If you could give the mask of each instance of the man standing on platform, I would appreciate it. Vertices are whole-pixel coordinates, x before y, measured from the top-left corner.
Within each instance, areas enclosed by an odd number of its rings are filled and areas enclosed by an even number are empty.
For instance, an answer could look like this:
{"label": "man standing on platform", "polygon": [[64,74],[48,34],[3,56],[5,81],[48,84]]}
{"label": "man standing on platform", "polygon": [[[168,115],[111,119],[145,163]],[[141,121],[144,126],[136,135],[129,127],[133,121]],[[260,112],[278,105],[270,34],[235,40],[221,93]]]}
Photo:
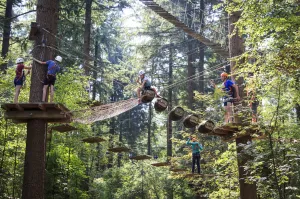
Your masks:
{"label": "man standing on platform", "polygon": [[44,80],[44,82],[42,102],[45,102],[46,100],[46,95],[48,87],[49,85],[50,87],[50,103],[54,102],[53,101],[54,93],[54,86],[56,78],[56,73],[60,71],[60,66],[57,64],[62,62],[62,57],[60,56],[56,56],[55,60],[48,60],[47,62],[43,62],[38,60],[34,58],[32,59],[39,63],[43,65],[47,65],[48,69],[46,77]]}

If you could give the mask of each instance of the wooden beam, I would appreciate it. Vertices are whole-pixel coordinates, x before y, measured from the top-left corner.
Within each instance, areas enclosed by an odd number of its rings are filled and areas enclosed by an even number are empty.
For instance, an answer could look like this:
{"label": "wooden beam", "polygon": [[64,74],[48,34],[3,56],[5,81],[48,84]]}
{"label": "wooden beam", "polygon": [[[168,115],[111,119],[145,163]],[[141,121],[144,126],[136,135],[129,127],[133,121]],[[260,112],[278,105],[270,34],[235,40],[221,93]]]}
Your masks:
{"label": "wooden beam", "polygon": [[22,120],[35,119],[67,119],[66,114],[61,114],[60,112],[54,111],[49,112],[37,111],[21,111],[23,112],[17,111],[10,111],[5,113],[5,118],[8,119]]}
{"label": "wooden beam", "polygon": [[44,104],[43,103],[39,103],[38,106],[42,111],[46,111],[46,108]]}
{"label": "wooden beam", "polygon": [[24,110],[19,104],[15,104],[15,108],[20,111],[24,111]]}

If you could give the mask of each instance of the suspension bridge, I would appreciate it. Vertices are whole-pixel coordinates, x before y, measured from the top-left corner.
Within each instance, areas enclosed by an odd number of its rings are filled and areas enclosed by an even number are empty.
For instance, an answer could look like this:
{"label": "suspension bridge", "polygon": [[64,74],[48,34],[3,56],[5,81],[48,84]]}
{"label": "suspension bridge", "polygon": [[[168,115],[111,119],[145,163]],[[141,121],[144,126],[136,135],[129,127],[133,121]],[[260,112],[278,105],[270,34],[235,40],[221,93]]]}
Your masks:
{"label": "suspension bridge", "polygon": [[189,35],[198,40],[210,48],[216,53],[220,55],[225,58],[229,58],[228,44],[227,33],[228,31],[227,18],[224,13],[216,10],[214,12],[202,10],[199,5],[188,1],[184,2],[179,0],[162,1],[158,3],[152,0],[138,0],[141,2],[157,14],[175,26],[181,29]]}

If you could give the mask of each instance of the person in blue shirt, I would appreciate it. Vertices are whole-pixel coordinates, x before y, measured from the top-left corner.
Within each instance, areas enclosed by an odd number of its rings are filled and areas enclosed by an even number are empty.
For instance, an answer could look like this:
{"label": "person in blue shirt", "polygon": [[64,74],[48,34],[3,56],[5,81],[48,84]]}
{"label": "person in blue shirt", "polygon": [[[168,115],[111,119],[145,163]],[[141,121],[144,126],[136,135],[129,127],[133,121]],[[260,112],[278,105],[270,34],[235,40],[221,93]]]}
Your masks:
{"label": "person in blue shirt", "polygon": [[[220,74],[223,85],[222,89],[225,94],[223,98],[223,101],[225,110],[224,123],[232,123],[233,121],[233,112],[232,110],[233,106],[233,102],[238,101],[240,100],[239,91],[238,87],[233,81],[228,78],[228,74],[224,72]],[[216,87],[215,83],[211,80],[213,87]]]}
{"label": "person in blue shirt", "polygon": [[54,93],[54,86],[56,78],[56,73],[60,71],[60,68],[59,63],[61,63],[62,59],[62,57],[61,56],[57,56],[56,55],[55,60],[49,60],[45,62],[40,61],[34,58],[32,59],[43,65],[47,65],[47,69],[48,67],[46,78],[45,78],[43,83],[44,85],[43,89],[43,93],[42,102],[45,102],[46,100],[46,95],[48,87],[49,85],[50,87],[50,103],[54,102],[53,101]]}
{"label": "person in blue shirt", "polygon": [[[197,163],[197,170],[199,175],[200,173],[200,151],[204,149],[203,148],[202,145],[198,142],[197,141],[195,137],[189,136],[191,137],[187,140],[186,144],[191,146],[192,150],[192,173],[194,173],[195,167],[195,163]],[[192,139],[192,143],[191,141]]]}

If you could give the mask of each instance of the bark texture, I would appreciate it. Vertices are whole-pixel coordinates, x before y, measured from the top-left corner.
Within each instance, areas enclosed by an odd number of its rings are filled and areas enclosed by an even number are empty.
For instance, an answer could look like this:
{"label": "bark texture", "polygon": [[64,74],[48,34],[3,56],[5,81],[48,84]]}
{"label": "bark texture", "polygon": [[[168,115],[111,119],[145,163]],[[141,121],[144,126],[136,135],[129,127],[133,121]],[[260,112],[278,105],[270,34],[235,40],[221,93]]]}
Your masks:
{"label": "bark texture", "polygon": [[[27,124],[27,134],[25,158],[22,197],[24,199],[44,199],[45,166],[46,140],[46,133],[47,123],[43,120],[30,120]],[[40,30],[37,35],[37,38],[35,42],[35,47],[33,52],[33,56],[38,59],[45,61],[46,60],[53,59],[54,52],[45,47],[41,47],[43,40],[47,46],[51,46],[55,45],[55,37],[45,33],[43,28],[56,35],[57,30],[58,8],[58,0],[38,0],[37,5],[37,22],[40,26]],[[29,102],[41,102],[42,98],[42,89],[43,85],[42,82],[46,75],[47,67],[34,62],[32,71],[30,97]]]}

